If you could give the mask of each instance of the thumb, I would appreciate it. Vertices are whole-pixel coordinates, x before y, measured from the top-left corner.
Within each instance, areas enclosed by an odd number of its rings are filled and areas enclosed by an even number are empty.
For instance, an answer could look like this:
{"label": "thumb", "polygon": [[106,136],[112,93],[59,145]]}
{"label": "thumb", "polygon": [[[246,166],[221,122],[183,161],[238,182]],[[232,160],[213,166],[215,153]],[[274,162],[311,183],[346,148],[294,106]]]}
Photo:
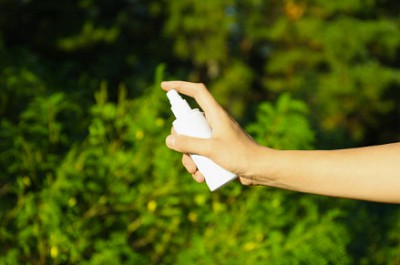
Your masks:
{"label": "thumb", "polygon": [[166,139],[166,145],[170,148],[174,150],[179,152],[186,153],[196,154],[204,156],[208,156],[211,149],[210,147],[211,139],[198,138],[182,135],[169,135]]}

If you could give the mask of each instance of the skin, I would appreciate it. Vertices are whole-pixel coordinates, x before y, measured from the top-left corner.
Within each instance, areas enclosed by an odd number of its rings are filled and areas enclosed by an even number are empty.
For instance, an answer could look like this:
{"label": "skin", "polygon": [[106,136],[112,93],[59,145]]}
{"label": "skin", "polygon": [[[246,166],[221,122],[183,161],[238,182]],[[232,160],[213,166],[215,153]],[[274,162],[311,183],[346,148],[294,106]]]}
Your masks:
{"label": "skin", "polygon": [[400,203],[400,143],[396,143],[369,147],[335,150],[276,150],[257,144],[218,103],[203,84],[178,81],[168,81],[161,84],[162,89],[166,91],[173,89],[195,99],[204,112],[207,120],[213,131],[212,139],[200,139],[177,134],[172,127],[171,134],[166,139],[167,146],[171,149],[183,153],[182,162],[184,166],[197,182],[202,183],[205,179],[187,153],[194,153],[208,157],[224,168],[238,175],[240,182],[244,185],[262,185],[315,194],[391,203]]}

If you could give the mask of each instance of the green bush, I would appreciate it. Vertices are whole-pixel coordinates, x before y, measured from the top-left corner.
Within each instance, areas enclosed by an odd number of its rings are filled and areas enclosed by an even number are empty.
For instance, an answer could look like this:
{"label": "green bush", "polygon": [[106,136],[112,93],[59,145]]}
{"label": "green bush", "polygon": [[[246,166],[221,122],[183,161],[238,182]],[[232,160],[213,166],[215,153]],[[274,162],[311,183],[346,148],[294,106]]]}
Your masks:
{"label": "green bush", "polygon": [[206,83],[219,102],[232,113],[258,142],[277,149],[324,149],[398,141],[399,65],[398,1],[256,1],[209,0],[190,3],[184,0],[166,1],[86,1],[4,1],[0,3],[0,68],[0,246],[0,264],[310,264],[400,264],[399,206],[308,195],[262,187],[245,187],[235,182],[211,194],[205,185],[196,184],[181,164],[181,155],[166,148],[164,142],[173,120],[168,101],[159,86],[162,79],[183,79]]}
{"label": "green bush", "polygon": [[[160,67],[156,83],[141,98],[132,99],[127,98],[125,87],[121,85],[117,102],[108,101],[106,84],[102,83],[99,91],[95,95],[96,102],[92,105],[84,139],[78,140],[69,139],[65,131],[76,123],[76,119],[80,114],[78,106],[61,93],[35,97],[21,114],[18,124],[13,125],[3,120],[1,132],[8,132],[4,139],[9,145],[2,148],[1,156],[11,162],[3,176],[8,180],[3,193],[2,244],[8,246],[2,250],[2,262],[9,264],[27,263],[32,264],[94,264],[179,263],[258,264],[266,260],[276,264],[290,264],[315,262],[327,264],[340,260],[342,265],[348,263],[350,259],[346,254],[346,246],[349,240],[345,226],[338,221],[341,212],[334,208],[326,213],[321,212],[318,199],[264,188],[243,188],[236,182],[218,192],[210,193],[204,185],[197,185],[183,172],[179,157],[164,146],[164,139],[170,129],[171,117],[167,100],[158,85],[160,81]],[[305,105],[284,95],[274,107],[268,103],[260,105],[259,121],[251,125],[257,138],[270,135],[277,146],[292,148],[299,147],[312,147],[312,133],[307,122]],[[59,117],[72,117],[62,123]],[[267,121],[275,126],[264,126]],[[303,217],[295,221],[294,216]]]}

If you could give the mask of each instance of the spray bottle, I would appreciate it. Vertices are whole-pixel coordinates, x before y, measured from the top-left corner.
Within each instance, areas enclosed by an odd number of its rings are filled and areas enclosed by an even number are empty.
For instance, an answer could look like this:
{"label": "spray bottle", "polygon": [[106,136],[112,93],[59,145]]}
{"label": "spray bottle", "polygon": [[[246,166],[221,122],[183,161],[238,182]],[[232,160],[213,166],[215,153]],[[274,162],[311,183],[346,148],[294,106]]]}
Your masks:
{"label": "spray bottle", "polygon": [[[197,109],[192,109],[187,102],[180,96],[176,90],[170,90],[167,95],[171,105],[171,109],[176,119],[173,123],[174,129],[178,134],[201,138],[212,138],[212,132],[202,112]],[[207,185],[212,192],[236,178],[236,175],[224,169],[208,158],[195,154],[189,154],[200,172],[204,175]]]}

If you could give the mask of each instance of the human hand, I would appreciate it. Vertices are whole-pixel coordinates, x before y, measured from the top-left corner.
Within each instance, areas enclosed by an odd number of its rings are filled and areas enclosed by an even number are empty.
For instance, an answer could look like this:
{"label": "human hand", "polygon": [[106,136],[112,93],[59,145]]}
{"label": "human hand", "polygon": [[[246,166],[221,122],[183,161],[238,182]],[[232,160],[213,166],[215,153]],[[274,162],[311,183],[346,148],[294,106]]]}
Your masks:
{"label": "human hand", "polygon": [[204,181],[204,176],[197,169],[195,164],[188,154],[198,154],[209,158],[227,170],[238,175],[241,183],[246,185],[255,184],[257,163],[261,149],[266,149],[257,144],[239,125],[216,101],[203,84],[199,84],[180,81],[161,82],[161,88],[167,91],[174,89],[180,93],[193,97],[203,110],[208,123],[212,129],[213,134],[210,139],[204,139],[191,137],[177,134],[173,128],[170,135],[166,138],[166,145],[172,149],[183,153],[182,162],[187,171],[192,174],[194,179],[199,183]]}

